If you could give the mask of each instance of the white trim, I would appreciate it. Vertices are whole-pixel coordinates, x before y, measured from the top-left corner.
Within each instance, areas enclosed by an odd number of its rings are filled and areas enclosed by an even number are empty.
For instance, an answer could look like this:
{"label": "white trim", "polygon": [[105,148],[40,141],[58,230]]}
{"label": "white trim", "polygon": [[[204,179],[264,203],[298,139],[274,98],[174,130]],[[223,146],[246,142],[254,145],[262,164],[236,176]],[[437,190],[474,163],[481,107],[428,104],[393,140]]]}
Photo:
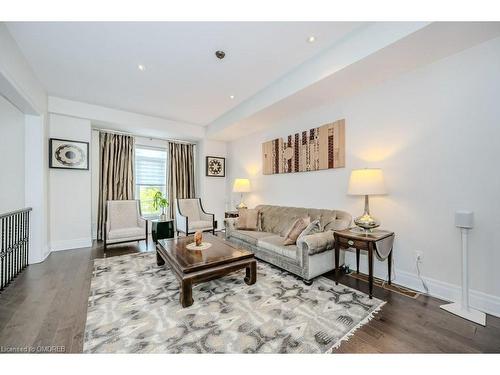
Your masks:
{"label": "white trim", "polygon": [[44,250],[42,250],[42,254],[41,258],[38,258],[30,260],[29,264],[36,264],[44,262],[48,257],[51,253],[46,246],[44,246]]}
{"label": "white trim", "polygon": [[[428,277],[421,277],[426,283],[429,289],[429,295],[433,297],[452,302],[460,301],[461,297],[461,286]],[[475,290],[469,290],[470,307],[477,309],[494,316],[500,317],[500,297]],[[393,268],[394,272],[392,280],[395,284],[415,290],[420,292],[425,293],[422,283],[417,274]],[[355,264],[355,254],[348,250],[345,254],[345,264],[349,265],[352,270],[356,269],[351,265]],[[367,258],[363,254],[360,259],[360,271],[365,273]],[[380,270],[374,269],[374,276],[382,279],[386,279],[385,268],[382,274]]]}
{"label": "white trim", "polygon": [[[460,301],[461,291],[461,287],[453,284],[427,277],[423,277],[429,288],[429,295],[447,301],[453,302]],[[469,290],[470,306],[494,316],[500,317],[500,299],[499,297],[475,290]],[[396,273],[395,283],[418,291],[423,292],[422,284],[417,275],[405,271],[397,270]]]}
{"label": "white trim", "polygon": [[140,134],[149,135],[144,137],[166,138],[170,139],[173,138],[184,139],[187,141],[194,141],[205,138],[205,127],[189,123],[176,121],[168,119],[115,109],[103,106],[65,99],[52,96],[48,96],[48,112],[61,115],[90,120],[95,128],[102,127],[111,130],[136,134],[138,130]]}
{"label": "white trim", "polygon": [[51,242],[51,251],[60,251],[80,248],[91,247],[92,245],[92,241],[91,237],[87,237],[89,238],[82,238],[78,239],[66,240]]}

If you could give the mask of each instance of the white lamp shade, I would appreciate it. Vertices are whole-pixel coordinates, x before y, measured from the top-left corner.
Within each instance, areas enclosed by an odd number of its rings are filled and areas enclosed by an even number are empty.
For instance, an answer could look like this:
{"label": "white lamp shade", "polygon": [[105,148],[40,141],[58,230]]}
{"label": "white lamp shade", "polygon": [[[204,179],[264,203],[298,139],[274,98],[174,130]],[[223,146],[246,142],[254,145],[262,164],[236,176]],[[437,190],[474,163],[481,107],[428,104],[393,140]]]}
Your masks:
{"label": "white lamp shade", "polygon": [[243,179],[239,178],[234,180],[233,188],[233,192],[237,192],[242,193],[250,192],[250,183],[249,179]]}
{"label": "white lamp shade", "polygon": [[386,194],[386,189],[383,176],[382,170],[377,168],[367,168],[365,169],[360,169],[352,170],[350,177],[348,189],[348,194],[353,195],[377,195]]}

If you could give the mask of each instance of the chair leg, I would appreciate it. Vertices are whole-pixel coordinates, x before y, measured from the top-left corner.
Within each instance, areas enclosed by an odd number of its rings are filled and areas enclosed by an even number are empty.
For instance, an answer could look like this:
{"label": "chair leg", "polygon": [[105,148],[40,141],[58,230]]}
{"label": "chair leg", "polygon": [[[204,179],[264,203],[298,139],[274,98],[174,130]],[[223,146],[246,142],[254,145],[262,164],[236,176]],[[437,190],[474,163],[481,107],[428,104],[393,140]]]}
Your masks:
{"label": "chair leg", "polygon": [[107,232],[105,229],[103,234],[104,248],[104,253],[106,253],[107,247]]}

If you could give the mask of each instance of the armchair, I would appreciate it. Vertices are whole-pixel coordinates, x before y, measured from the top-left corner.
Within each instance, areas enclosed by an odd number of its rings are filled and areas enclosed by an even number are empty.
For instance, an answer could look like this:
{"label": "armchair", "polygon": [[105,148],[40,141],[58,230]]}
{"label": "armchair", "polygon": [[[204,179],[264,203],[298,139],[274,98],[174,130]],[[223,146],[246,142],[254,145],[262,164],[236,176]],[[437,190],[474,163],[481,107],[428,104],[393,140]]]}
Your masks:
{"label": "armchair", "polygon": [[202,206],[200,198],[188,199],[176,199],[176,216],[177,236],[181,231],[187,235],[195,233],[197,231],[210,231],[215,235],[215,218],[214,214],[208,213],[205,212]]}
{"label": "armchair", "polygon": [[107,206],[107,214],[106,227],[104,235],[104,248],[106,249],[108,244],[115,244],[136,241],[145,240],[147,249],[148,243],[147,239],[148,227],[147,221],[141,215],[140,203],[139,200],[111,200],[106,202]]}

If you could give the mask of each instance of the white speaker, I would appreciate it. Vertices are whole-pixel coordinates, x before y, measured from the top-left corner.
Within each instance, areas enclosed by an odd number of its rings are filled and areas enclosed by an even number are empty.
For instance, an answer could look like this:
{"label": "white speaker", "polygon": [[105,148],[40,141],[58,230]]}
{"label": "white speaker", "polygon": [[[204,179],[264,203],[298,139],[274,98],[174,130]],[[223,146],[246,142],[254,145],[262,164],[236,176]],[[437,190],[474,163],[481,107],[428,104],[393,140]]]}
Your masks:
{"label": "white speaker", "polygon": [[455,216],[455,225],[460,228],[462,244],[462,292],[461,301],[449,304],[441,305],[440,307],[445,310],[456,315],[484,326],[486,325],[486,315],[481,311],[471,308],[469,304],[468,277],[468,231],[472,228],[474,223],[473,212],[469,211],[456,211]]}
{"label": "white speaker", "polygon": [[474,220],[474,216],[472,211],[456,211],[455,214],[455,225],[460,228],[466,228],[470,229],[473,228]]}

